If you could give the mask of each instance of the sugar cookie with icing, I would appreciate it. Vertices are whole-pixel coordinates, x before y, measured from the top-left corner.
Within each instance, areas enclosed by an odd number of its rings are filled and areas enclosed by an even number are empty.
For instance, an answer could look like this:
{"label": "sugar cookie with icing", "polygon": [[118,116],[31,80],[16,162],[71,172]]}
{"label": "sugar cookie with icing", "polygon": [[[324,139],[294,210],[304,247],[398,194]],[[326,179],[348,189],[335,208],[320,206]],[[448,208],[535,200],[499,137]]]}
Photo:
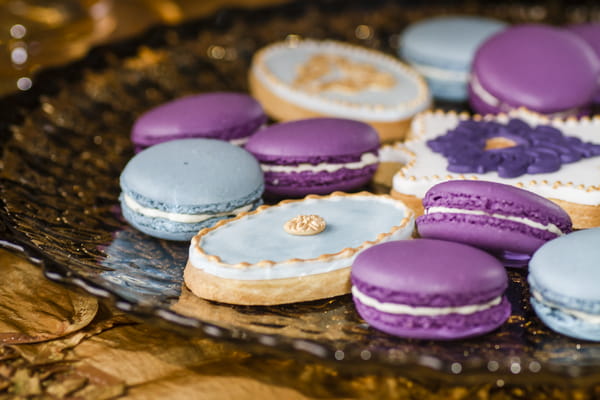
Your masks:
{"label": "sugar cookie with icing", "polygon": [[350,266],[357,255],[363,250],[377,244],[389,241],[410,238],[414,227],[414,214],[401,202],[390,197],[363,192],[352,194],[336,192],[328,196],[309,196],[301,200],[286,200],[274,206],[263,206],[253,212],[242,214],[235,218],[199,232],[191,241],[188,260],[184,273],[184,279],[187,286],[194,294],[205,299],[234,304],[253,305],[273,305],[314,300],[350,293]]}
{"label": "sugar cookie with icing", "polygon": [[[565,209],[571,218],[575,229],[600,226],[600,118],[564,119],[550,119],[520,108],[507,114],[485,117],[475,116],[471,118],[465,114],[430,112],[420,114],[413,122],[410,140],[381,151],[382,161],[402,161],[405,165],[394,175],[392,193],[395,198],[402,199],[419,214],[423,212],[421,200],[429,188],[440,182],[459,179],[494,181],[523,188],[553,201]],[[489,148],[494,143],[504,142],[499,149]]]}
{"label": "sugar cookie with icing", "polygon": [[251,93],[262,105],[267,113],[276,120],[284,121],[323,116],[355,119],[371,124],[378,132],[383,142],[403,139],[413,115],[429,107],[431,99],[427,85],[422,77],[415,71],[395,58],[377,51],[335,41],[297,40],[274,43],[258,51],[253,58],[249,79]]}

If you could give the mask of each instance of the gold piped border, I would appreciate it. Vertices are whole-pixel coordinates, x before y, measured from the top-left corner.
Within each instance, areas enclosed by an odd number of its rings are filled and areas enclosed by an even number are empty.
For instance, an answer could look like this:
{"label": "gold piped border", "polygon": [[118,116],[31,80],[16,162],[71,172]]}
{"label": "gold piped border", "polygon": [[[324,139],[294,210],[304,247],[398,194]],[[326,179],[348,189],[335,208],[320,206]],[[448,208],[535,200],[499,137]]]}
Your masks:
{"label": "gold piped border", "polygon": [[[585,116],[578,118],[571,116],[566,118],[550,117],[530,110],[524,107],[519,108],[505,113],[481,115],[482,114],[475,114],[471,115],[466,112],[444,111],[439,109],[433,110],[427,110],[416,115],[411,126],[411,137],[403,143],[397,143],[390,146],[395,150],[406,154],[409,161],[402,166],[396,174],[405,179],[411,181],[424,180],[424,181],[445,179],[450,180],[478,180],[482,177],[475,175],[453,174],[448,174],[441,176],[437,174],[426,176],[415,176],[410,174],[410,171],[414,166],[417,160],[417,155],[412,151],[405,147],[405,144],[413,142],[422,141],[425,134],[425,118],[429,117],[456,116],[461,120],[470,119],[477,121],[500,120],[504,118],[527,117],[535,119],[541,124],[551,125],[557,127],[568,125],[588,125],[597,124],[600,138],[600,115],[589,116]],[[568,182],[541,180],[532,179],[528,182],[518,182],[513,185],[520,188],[524,188],[538,186],[550,186],[554,189],[561,187],[571,187],[575,189],[587,192],[591,192],[600,191],[600,184],[588,186],[582,184],[576,185],[572,182]]]}
{"label": "gold piped border", "polygon": [[[252,60],[251,71],[255,69],[261,72],[265,77],[269,84],[285,88],[303,95],[307,97],[324,101],[346,107],[350,109],[365,109],[376,113],[384,110],[410,112],[428,104],[431,98],[429,89],[424,79],[418,72],[408,65],[389,55],[373,49],[365,48],[360,46],[333,40],[298,39],[293,41],[282,41],[271,44],[260,49],[255,53]],[[374,59],[383,63],[391,64],[406,75],[415,80],[418,88],[418,96],[410,101],[400,103],[395,106],[391,107],[380,104],[360,104],[362,103],[327,98],[317,94],[306,93],[293,88],[289,85],[279,79],[266,65],[266,59],[273,53],[278,51],[283,48],[288,49],[302,47],[304,46],[312,46],[316,48],[330,46],[335,46],[350,54],[355,53],[367,54],[370,59]],[[396,72],[395,76],[400,76],[403,74]]]}
{"label": "gold piped border", "polygon": [[[349,258],[364,248],[372,246],[381,242],[398,231],[405,228],[415,217],[415,213],[401,201],[389,195],[378,195],[364,191],[355,193],[334,192],[328,195],[309,195],[301,199],[289,200],[284,200],[272,206],[266,205],[260,206],[256,210],[248,212],[244,212],[233,218],[220,221],[212,227],[202,229],[191,239],[191,244],[203,257],[212,262],[219,264],[219,266],[236,269],[247,269],[251,267],[273,267],[279,264],[284,264],[300,262],[329,261],[334,258]],[[256,263],[252,264],[245,262],[234,264],[224,263],[219,256],[207,254],[200,246],[202,238],[209,233],[227,224],[232,223],[243,218],[261,213],[266,210],[286,205],[292,203],[302,202],[311,199],[327,199],[336,197],[369,197],[377,199],[385,199],[401,205],[404,210],[405,215],[398,225],[393,226],[389,231],[379,234],[375,240],[363,242],[360,246],[351,248],[351,247],[344,248],[338,252],[329,254],[323,254],[317,257],[309,259],[304,259],[294,258],[283,261],[276,262],[271,260],[262,260]]]}

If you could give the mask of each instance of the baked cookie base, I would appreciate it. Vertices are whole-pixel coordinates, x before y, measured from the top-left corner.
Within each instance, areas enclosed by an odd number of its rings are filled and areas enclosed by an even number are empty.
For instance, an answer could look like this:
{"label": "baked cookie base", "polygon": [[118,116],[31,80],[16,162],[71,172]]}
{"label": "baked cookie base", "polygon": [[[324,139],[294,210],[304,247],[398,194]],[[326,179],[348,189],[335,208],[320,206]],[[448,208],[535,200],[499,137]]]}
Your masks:
{"label": "baked cookie base", "polygon": [[188,261],[184,270],[184,281],[187,287],[197,296],[208,300],[239,305],[274,305],[309,301],[332,297],[350,293],[351,288],[350,277],[350,267],[339,269],[331,272],[290,278],[267,280],[243,280],[227,279],[206,273],[204,270],[195,267]]}
{"label": "baked cookie base", "polygon": [[[573,225],[573,229],[586,229],[600,226],[600,205],[595,206],[579,204],[557,199],[550,198],[547,199],[557,204],[565,210],[571,218]],[[417,217],[423,215],[424,211],[422,203],[422,199],[412,195],[408,195],[400,193],[392,189],[390,195],[394,198],[403,201],[408,207],[414,211]]]}
{"label": "baked cookie base", "polygon": [[[276,95],[271,91],[250,71],[249,78],[249,82],[250,92],[253,97],[258,100],[267,114],[274,119],[281,122],[302,119],[320,117],[331,117],[331,115],[324,114],[301,107],[286,100]],[[411,124],[412,118],[388,122],[381,122],[364,120],[363,122],[367,123],[373,127],[378,133],[382,143],[390,143],[404,139],[408,132]]]}

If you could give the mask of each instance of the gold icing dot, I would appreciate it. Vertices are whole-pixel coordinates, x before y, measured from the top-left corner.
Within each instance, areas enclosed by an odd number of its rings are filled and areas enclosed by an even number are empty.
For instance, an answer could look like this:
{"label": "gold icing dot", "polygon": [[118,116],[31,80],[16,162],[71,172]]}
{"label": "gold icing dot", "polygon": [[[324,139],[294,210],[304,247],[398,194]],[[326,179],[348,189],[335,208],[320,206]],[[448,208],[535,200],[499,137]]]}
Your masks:
{"label": "gold icing dot", "polygon": [[513,147],[517,145],[518,144],[514,141],[504,137],[493,137],[487,140],[486,141],[484,150],[501,149],[506,148]]}
{"label": "gold icing dot", "polygon": [[284,226],[284,230],[288,233],[294,235],[306,236],[315,235],[325,230],[326,226],[326,222],[322,217],[312,214],[314,215],[301,215],[297,216],[286,222]]}

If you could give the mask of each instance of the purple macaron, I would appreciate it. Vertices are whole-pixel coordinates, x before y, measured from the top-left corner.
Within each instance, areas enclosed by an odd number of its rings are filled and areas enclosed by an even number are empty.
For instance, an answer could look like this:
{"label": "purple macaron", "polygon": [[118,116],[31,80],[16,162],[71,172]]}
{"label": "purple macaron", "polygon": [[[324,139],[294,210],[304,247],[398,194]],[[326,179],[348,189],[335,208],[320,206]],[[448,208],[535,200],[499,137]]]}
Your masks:
{"label": "purple macaron", "polygon": [[470,180],[452,180],[435,185],[428,190],[423,199],[424,214],[417,219],[417,228],[421,237],[455,241],[487,250],[498,255],[509,266],[525,266],[531,256],[543,243],[573,231],[570,217],[561,207],[549,200],[529,191],[512,186],[493,182]]}
{"label": "purple macaron", "polygon": [[242,145],[256,131],[266,122],[267,118],[260,104],[254,99],[246,94],[225,92],[216,92],[188,96],[171,101],[149,110],[138,118],[133,127],[131,137],[137,151],[156,144],[176,139],[197,138],[207,138],[224,140],[234,144]]}
{"label": "purple macaron", "polygon": [[[586,23],[582,24],[571,25],[566,28],[587,42],[594,51],[600,61],[600,23]],[[594,98],[594,103],[600,104],[600,74],[598,77],[598,89]]]}
{"label": "purple macaron", "polygon": [[449,340],[479,335],[492,331],[504,323],[510,314],[511,306],[504,294],[508,284],[507,272],[499,261],[484,251],[463,244],[433,239],[417,239],[402,241],[394,241],[371,247],[358,255],[353,264],[351,274],[353,300],[360,316],[373,327],[393,335],[412,338]]}
{"label": "purple macaron", "polygon": [[493,36],[484,42],[475,54],[469,86],[469,101],[474,110],[482,114],[504,112],[523,106],[533,111],[549,115],[563,117],[587,114],[596,91],[600,64],[596,55],[589,45],[576,35],[564,29],[542,25],[519,25],[507,29]]}
{"label": "purple macaron", "polygon": [[277,124],[261,130],[251,137],[245,148],[258,159],[264,172],[266,194],[275,197],[300,197],[310,194],[326,194],[336,191],[349,191],[363,187],[373,177],[378,165],[379,138],[375,130],[369,125],[358,121],[334,118],[314,118]]}

